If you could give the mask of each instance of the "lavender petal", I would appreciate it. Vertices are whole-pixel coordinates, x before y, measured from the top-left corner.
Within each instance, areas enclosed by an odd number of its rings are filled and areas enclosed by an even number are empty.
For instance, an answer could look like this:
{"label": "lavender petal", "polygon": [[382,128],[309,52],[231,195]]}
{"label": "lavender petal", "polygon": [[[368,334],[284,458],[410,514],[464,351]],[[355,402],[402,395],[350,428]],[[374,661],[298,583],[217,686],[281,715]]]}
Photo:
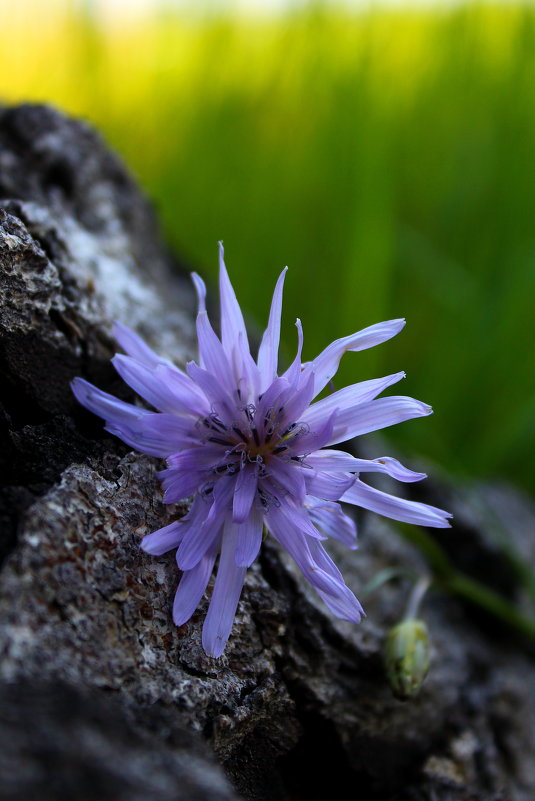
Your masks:
{"label": "lavender petal", "polygon": [[405,319],[397,319],[373,325],[354,334],[334,341],[308,365],[305,372],[315,372],[315,397],[323,389],[336,373],[343,354],[348,351],[358,351],[373,347],[386,341],[396,335],[405,325]]}
{"label": "lavender petal", "polygon": [[389,396],[391,397],[380,398],[365,404],[360,404],[354,408],[349,408],[342,411],[339,410],[334,424],[332,437],[325,444],[326,446],[339,443],[370,432],[378,430],[418,417],[426,416],[432,413],[432,409],[429,405],[409,397],[401,396]]}
{"label": "lavender petal", "polygon": [[74,378],[71,384],[71,388],[78,401],[86,408],[98,416],[111,423],[128,423],[139,420],[142,417],[153,413],[146,410],[120,400],[111,395],[102,391],[85,380],[81,378]]}
{"label": "lavender petal", "polygon": [[312,426],[322,421],[335,410],[342,413],[347,409],[355,409],[358,405],[363,404],[375,399],[382,391],[405,377],[404,371],[381,378],[360,382],[341,389],[318,401],[310,406],[303,414],[302,420]]}
{"label": "lavender petal", "polygon": [[219,279],[221,314],[221,330],[223,347],[227,355],[231,356],[234,348],[238,345],[240,337],[242,339],[242,343],[241,347],[249,353],[249,348],[247,334],[242,312],[236,297],[234,290],[230,281],[224,261],[224,252],[223,243],[219,242]]}
{"label": "lavender petal", "polygon": [[237,566],[244,567],[249,567],[256,558],[260,549],[262,541],[263,521],[263,514],[260,510],[253,508],[247,519],[242,524],[234,524],[236,529],[237,541],[235,556],[235,562]]}
{"label": "lavender petal", "polygon": [[180,626],[187,622],[192,616],[200,602],[210,579],[219,547],[219,541],[215,540],[205,553],[196,566],[184,572],[176,592],[173,605],[173,620],[176,626]]}
{"label": "lavender petal", "polygon": [[324,471],[311,471],[305,475],[307,494],[326,500],[333,501],[338,501],[351,486],[355,480],[355,476],[347,473],[336,473],[332,474]]}
{"label": "lavender petal", "polygon": [[188,409],[181,408],[177,398],[164,381],[156,381],[155,371],[131,357],[118,354],[113,357],[112,362],[116,370],[126,383],[150,404],[160,411],[172,413],[189,413]]}
{"label": "lavender petal", "polygon": [[[296,385],[301,374],[302,366],[301,362],[303,343],[303,330],[301,321],[298,317],[295,324],[298,332],[298,341],[297,352],[294,360],[290,366],[282,376],[284,378],[292,385]],[[311,399],[315,396],[311,394]]]}
{"label": "lavender petal", "polygon": [[261,391],[263,392],[276,377],[278,361],[278,353],[280,341],[280,335],[283,289],[285,276],[288,268],[286,267],[282,272],[277,282],[274,292],[269,316],[268,325],[263,335],[258,354],[258,359],[257,361],[261,376]]}
{"label": "lavender petal", "polygon": [[290,554],[306,578],[316,589],[334,597],[338,597],[344,584],[340,578],[331,575],[318,565],[312,556],[310,544],[315,540],[309,540],[301,530],[292,526],[287,516],[278,509],[274,508],[269,510],[265,518],[265,523],[274,537]]}
{"label": "lavender petal", "polygon": [[158,477],[161,481],[164,492],[163,502],[166,504],[172,504],[177,503],[195,493],[198,489],[207,479],[207,473],[199,471],[181,471],[173,469],[158,472]]}
{"label": "lavender petal", "polygon": [[184,532],[184,527],[181,520],[174,522],[147,535],[143,539],[140,544],[141,549],[147,553],[153,555],[158,556],[178,547],[182,539]]}
{"label": "lavender petal", "polygon": [[235,557],[237,541],[237,532],[234,524],[228,523],[225,527],[218,570],[208,612],[204,623],[202,635],[202,644],[207,654],[217,658],[222,654],[230,633],[245,578],[246,568],[235,564]]}
{"label": "lavender petal", "polygon": [[114,337],[122,349],[130,356],[148,368],[155,369],[158,364],[167,363],[171,364],[160,357],[131,329],[119,322],[115,322],[113,328],[113,333]]}
{"label": "lavender petal", "polygon": [[270,481],[276,481],[283,492],[291,494],[297,503],[303,503],[306,492],[305,471],[299,462],[286,461],[280,460],[273,460],[269,467],[269,471]]}
{"label": "lavender petal", "polygon": [[445,528],[450,527],[449,519],[452,515],[438,508],[422,503],[395,497],[371,487],[358,480],[344,495],[341,500],[345,502],[350,503],[392,519],[423,526]]}
{"label": "lavender petal", "polygon": [[339,541],[348,547],[353,550],[357,548],[357,534],[356,525],[353,519],[344,513],[339,503],[323,500],[319,500],[311,496],[307,496],[305,500],[305,504],[309,511],[310,518],[314,524],[322,533]]}
{"label": "lavender petal", "polygon": [[250,512],[257,489],[258,478],[258,471],[256,463],[255,465],[245,465],[240,471],[237,476],[234,492],[232,518],[235,523],[243,523],[246,519]]}
{"label": "lavender petal", "polygon": [[406,482],[418,481],[426,478],[426,474],[413,471],[405,467],[397,460],[391,457],[381,457],[371,460],[356,458],[343,451],[323,449],[306,457],[306,464],[316,470],[324,470],[328,472],[378,472],[387,474],[399,481]]}
{"label": "lavender petal", "polygon": [[364,611],[359,601],[345,583],[341,573],[326,552],[321,543],[315,541],[310,543],[311,553],[317,565],[337,581],[338,591],[335,595],[318,590],[319,595],[334,615],[339,618],[354,623],[359,623],[364,613]]}
{"label": "lavender petal", "polygon": [[234,478],[224,476],[218,480],[214,487],[213,494],[213,502],[201,528],[192,527],[184,537],[177,552],[177,563],[180,569],[189,570],[195,566],[219,534],[230,511],[230,504],[235,483]]}
{"label": "lavender petal", "polygon": [[198,314],[206,312],[206,286],[203,280],[197,273],[193,272],[191,276],[196,291],[198,302]]}
{"label": "lavender petal", "polygon": [[186,364],[186,369],[188,374],[192,379],[202,390],[207,397],[212,407],[227,425],[232,425],[235,417],[235,406],[228,394],[217,379],[208,371],[200,367],[193,361]]}

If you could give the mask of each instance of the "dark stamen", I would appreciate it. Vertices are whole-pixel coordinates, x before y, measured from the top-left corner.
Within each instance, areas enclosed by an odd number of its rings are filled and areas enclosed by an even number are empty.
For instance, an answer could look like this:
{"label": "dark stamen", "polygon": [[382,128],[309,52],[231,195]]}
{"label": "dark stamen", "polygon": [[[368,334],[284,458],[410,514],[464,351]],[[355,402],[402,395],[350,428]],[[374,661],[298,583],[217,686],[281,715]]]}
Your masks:
{"label": "dark stamen", "polygon": [[204,418],[203,423],[206,427],[212,430],[222,432],[226,431],[226,426],[217,418]]}
{"label": "dark stamen", "polygon": [[219,474],[227,472],[227,468],[230,466],[226,464],[225,465],[221,465],[215,468],[214,468],[213,472],[217,474]]}
{"label": "dark stamen", "polygon": [[232,445],[233,443],[227,440],[217,437],[210,437],[209,436],[208,441],[219,444],[224,445]]}
{"label": "dark stamen", "polygon": [[232,429],[242,440],[244,443],[248,443],[248,439],[244,434],[238,427],[234,426],[233,425]]}
{"label": "dark stamen", "polygon": [[254,426],[251,430],[256,444],[258,447],[260,444],[260,442],[258,432],[256,428]]}
{"label": "dark stamen", "polygon": [[296,427],[297,424],[296,423],[292,423],[283,433],[281,436],[284,437],[291,433]]}
{"label": "dark stamen", "polygon": [[273,450],[273,454],[275,455],[284,451],[288,449],[288,446],[283,445],[277,447]]}

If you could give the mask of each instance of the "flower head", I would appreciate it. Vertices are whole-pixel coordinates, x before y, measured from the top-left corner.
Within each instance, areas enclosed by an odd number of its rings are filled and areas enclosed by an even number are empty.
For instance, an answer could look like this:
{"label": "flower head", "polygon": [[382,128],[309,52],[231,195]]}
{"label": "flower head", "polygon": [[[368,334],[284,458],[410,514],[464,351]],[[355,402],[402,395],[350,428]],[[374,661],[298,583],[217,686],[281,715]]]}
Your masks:
{"label": "flower head", "polygon": [[256,361],[251,355],[243,316],[227,273],[220,244],[221,339],[213,331],[205,306],[206,287],[199,275],[193,274],[199,305],[197,320],[199,359],[188,363],[185,372],[152,351],[135,333],[117,322],[114,336],[127,355],[116,355],[112,362],[123,379],[158,412],[152,412],[116,399],[77,377],[71,387],[80,403],[105,420],[107,430],[141,452],[167,459],[167,468],[158,474],[164,488],[164,502],[172,504],[191,496],[192,502],[188,515],[145,537],[140,547],[156,556],[173,549],[182,575],[173,606],[173,621],[180,626],[190,618],[203,596],[219,554],[217,574],[203,630],[203,647],[210,656],[221,656],[228,639],[247,570],[259,552],[264,526],[291,556],[335,616],[358,623],[363,610],[321,543],[328,535],[355,549],[357,532],[353,520],[342,511],[340,500],[401,521],[436,527],[448,527],[449,514],[434,507],[388,495],[363,483],[360,474],[380,471],[406,483],[426,477],[403,467],[395,458],[359,459],[328,446],[431,412],[430,406],[405,396],[377,397],[382,391],[405,376],[403,372],[349,386],[312,403],[336,373],[343,353],[362,350],[386,341],[401,330],[405,320],[383,322],[333,342],[310,363],[301,364],[303,336],[299,319],[297,355],[287,370],[277,375],[284,270],[276,284],[267,328],[263,336]]}

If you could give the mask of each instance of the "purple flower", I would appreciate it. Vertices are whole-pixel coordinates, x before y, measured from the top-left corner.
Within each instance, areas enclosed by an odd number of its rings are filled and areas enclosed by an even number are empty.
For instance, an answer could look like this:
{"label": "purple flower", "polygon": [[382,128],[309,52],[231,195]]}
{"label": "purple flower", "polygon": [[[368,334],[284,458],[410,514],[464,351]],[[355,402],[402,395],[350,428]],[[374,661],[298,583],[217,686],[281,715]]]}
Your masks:
{"label": "purple flower", "polygon": [[120,375],[157,413],[123,402],[76,377],[71,387],[80,403],[105,420],[107,430],[140,452],[167,459],[167,468],[158,474],[164,488],[164,502],[171,504],[193,496],[188,515],[145,537],[140,547],[156,556],[176,548],[177,565],[183,573],[173,604],[174,624],[181,625],[191,617],[203,596],[219,553],[219,564],[202,637],[204,650],[213,657],[221,656],[229,636],[247,570],[258,554],[264,527],[286,549],[335,616],[357,623],[364,611],[321,543],[329,535],[351,548],[356,548],[356,523],[341,510],[340,500],[403,522],[446,528],[451,515],[435,507],[395,497],[366,485],[359,476],[366,472],[382,472],[404,483],[420,480],[426,475],[409,470],[393,458],[359,459],[329,446],[412,418],[431,414],[430,406],[406,396],[376,397],[384,390],[404,377],[403,372],[349,386],[311,403],[335,375],[343,353],[375,346],[398,334],[405,322],[401,319],[380,323],[332,343],[311,362],[301,364],[303,336],[299,319],[297,357],[279,377],[278,356],[284,270],[275,287],[268,324],[255,361],[251,355],[244,320],[226,269],[220,244],[221,339],[214,333],[205,308],[205,285],[198,275],[192,274],[200,303],[197,319],[199,362],[188,362],[185,372],[155,354],[135,333],[117,322],[114,336],[127,355],[116,355],[112,362]]}

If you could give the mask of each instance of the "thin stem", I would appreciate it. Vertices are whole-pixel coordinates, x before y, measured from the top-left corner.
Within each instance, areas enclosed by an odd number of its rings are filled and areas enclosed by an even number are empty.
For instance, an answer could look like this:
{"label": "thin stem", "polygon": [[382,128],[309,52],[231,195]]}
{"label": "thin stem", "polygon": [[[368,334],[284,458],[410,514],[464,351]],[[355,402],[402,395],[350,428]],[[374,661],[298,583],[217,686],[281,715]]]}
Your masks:
{"label": "thin stem", "polygon": [[406,568],[396,567],[382,569],[370,579],[359,593],[360,597],[364,598],[371,594],[381,587],[384,584],[394,579],[403,578],[414,581],[418,578],[418,574]]}
{"label": "thin stem", "polygon": [[405,614],[404,619],[405,620],[413,619],[417,617],[419,608],[422,600],[431,584],[431,578],[426,575],[420,577],[413,587],[410,595]]}

